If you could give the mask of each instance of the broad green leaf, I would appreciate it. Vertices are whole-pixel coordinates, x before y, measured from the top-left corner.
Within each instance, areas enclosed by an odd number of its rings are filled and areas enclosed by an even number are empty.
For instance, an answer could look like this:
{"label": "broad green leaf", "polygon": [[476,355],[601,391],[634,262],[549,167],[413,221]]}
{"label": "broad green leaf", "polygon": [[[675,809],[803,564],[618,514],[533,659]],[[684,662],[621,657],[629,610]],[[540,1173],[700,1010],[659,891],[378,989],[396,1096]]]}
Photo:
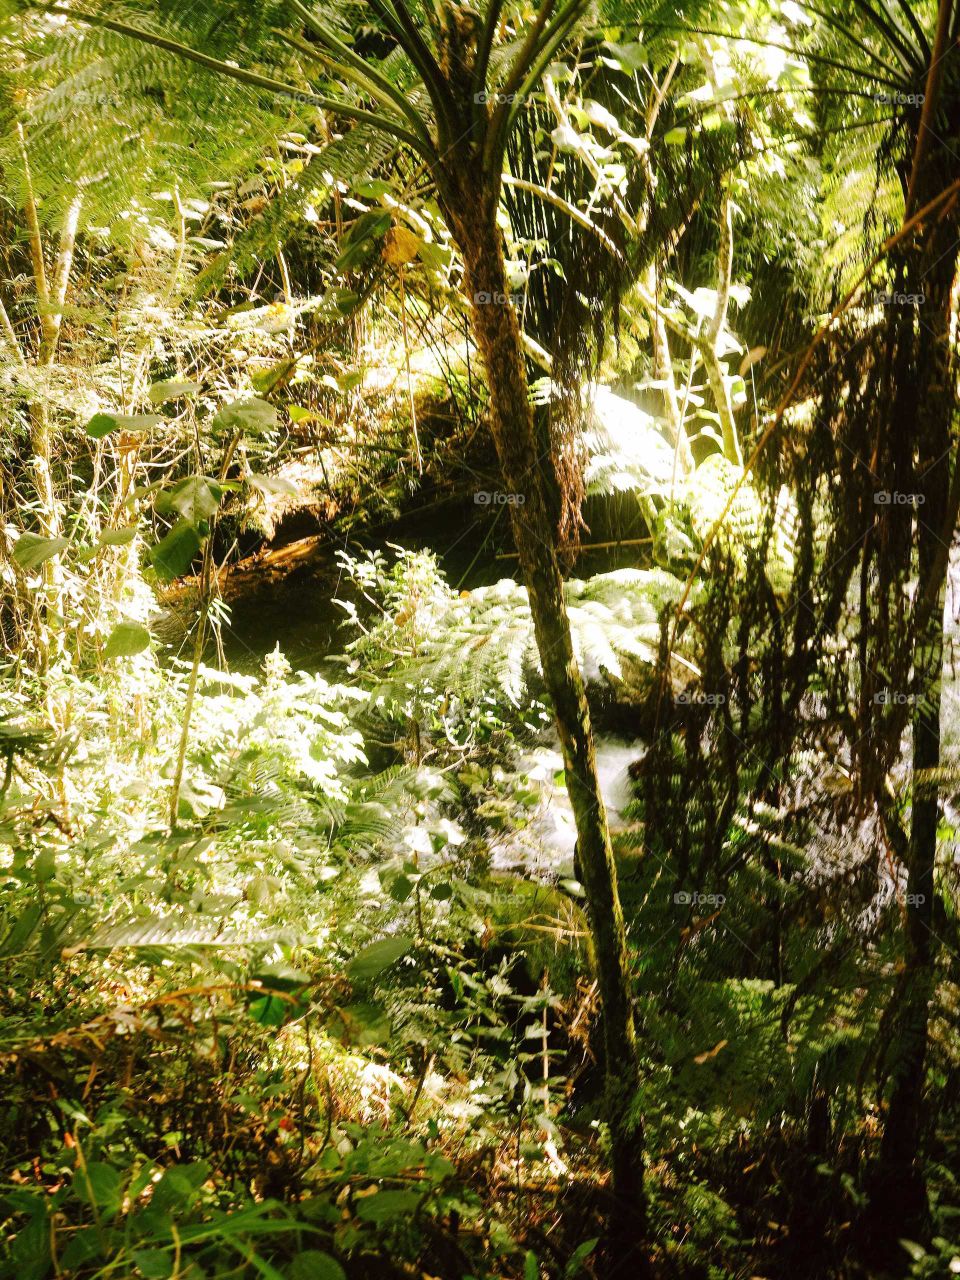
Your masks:
{"label": "broad green leaf", "polygon": [[117,428],[117,420],[115,416],[101,412],[94,415],[89,422],[86,429],[87,435],[95,439],[101,439]]}
{"label": "broad green leaf", "polygon": [[280,361],[266,369],[251,374],[251,382],[257,392],[267,394],[273,390],[296,369],[298,361],[294,358]]}
{"label": "broad green leaf", "polygon": [[15,955],[25,948],[41,921],[44,909],[42,903],[34,902],[25,907],[10,930],[0,946],[0,955]]}
{"label": "broad green leaf", "polygon": [[111,414],[102,412],[95,415],[87,425],[87,435],[97,439],[102,439],[111,432],[118,429],[131,433],[145,431],[166,421],[162,416],[153,414]]}
{"label": "broad green leaf", "polygon": [[268,402],[258,397],[250,397],[223,407],[216,416],[212,425],[215,429],[225,431],[236,431],[251,435],[258,435],[278,428],[280,424],[277,410]]}
{"label": "broad green leaf", "polygon": [[400,874],[392,878],[389,883],[389,896],[399,903],[405,902],[413,890],[413,883],[406,875]]}
{"label": "broad green leaf", "polygon": [[290,1280],[346,1280],[346,1273],[339,1263],[330,1254],[317,1250],[307,1250],[297,1256],[292,1262],[287,1273]]}
{"label": "broad green leaf", "polygon": [[357,1204],[356,1213],[361,1220],[380,1224],[401,1217],[407,1217],[417,1209],[422,1197],[422,1192],[409,1190],[387,1190],[363,1197]]}
{"label": "broad green leaf", "polygon": [[138,623],[122,622],[116,625],[107,640],[104,650],[104,657],[110,659],[133,656],[142,652],[149,647],[151,638],[147,628]]}
{"label": "broad green leaf", "polygon": [[75,1170],[72,1186],[74,1193],[85,1203],[95,1207],[102,1217],[113,1216],[120,1207],[123,1195],[123,1182],[120,1172],[113,1166],[101,1161],[91,1161]]}
{"label": "broad green leaf", "polygon": [[276,994],[267,992],[252,999],[249,1004],[249,1014],[258,1025],[278,1027],[283,1025],[293,1014],[296,1010],[296,1005]]}
{"label": "broad green leaf", "polygon": [[160,577],[167,581],[171,581],[187,572],[201,547],[201,538],[195,527],[188,521],[180,520],[163,539],[152,548],[149,554],[150,561]]}
{"label": "broad green leaf", "polygon": [[45,1204],[40,1203],[27,1224],[14,1237],[9,1251],[10,1274],[20,1280],[43,1280],[50,1275],[52,1264],[50,1253],[51,1225]]}
{"label": "broad green leaf", "polygon": [[170,379],[153,384],[148,391],[148,398],[152,404],[159,405],[172,400],[195,395],[200,389],[200,385],[193,381],[185,381]]}
{"label": "broad green leaf", "polygon": [[131,1257],[138,1270],[146,1280],[169,1280],[173,1270],[173,1257],[171,1252],[161,1249],[132,1250]]}
{"label": "broad green leaf", "polygon": [[424,265],[432,269],[440,271],[444,270],[449,266],[453,256],[453,252],[450,248],[436,242],[422,241],[419,248],[418,254]]}
{"label": "broad green leaf", "polygon": [[642,43],[634,42],[620,45],[611,41],[606,41],[603,46],[609,54],[609,58],[604,57],[602,61],[607,65],[621,70],[629,74],[640,70],[647,65],[647,58]]}
{"label": "broad green leaf", "polygon": [[331,1034],[345,1044],[366,1047],[374,1045],[387,1045],[391,1034],[391,1021],[382,1007],[371,1002],[356,1001],[332,1010],[326,1025]]}
{"label": "broad green leaf", "polygon": [[155,1185],[151,1198],[151,1205],[163,1211],[182,1208],[191,1204],[198,1197],[200,1187],[210,1174],[210,1166],[205,1162],[200,1161],[189,1164],[175,1165],[167,1169]]}
{"label": "broad green leaf", "polygon": [[98,539],[98,545],[103,546],[121,546],[130,544],[136,537],[138,532],[138,526],[132,525],[117,529],[107,529],[102,531]]}
{"label": "broad green leaf", "polygon": [[318,416],[313,411],[299,405],[291,404],[287,406],[287,411],[290,417],[292,423],[297,424],[302,422],[315,420]]}
{"label": "broad green leaf", "polygon": [[376,242],[386,235],[393,222],[392,214],[385,210],[370,210],[360,216],[348,235],[344,250],[336,261],[337,269],[344,272],[350,271],[361,265],[372,250]]}
{"label": "broad green leaf", "polygon": [[66,1272],[75,1273],[93,1260],[103,1256],[103,1235],[96,1225],[92,1224],[76,1231],[70,1238],[59,1260],[61,1266]]}
{"label": "broad green leaf", "polygon": [[366,981],[374,978],[410,951],[414,944],[414,940],[406,936],[397,936],[384,939],[361,950],[350,962],[347,968],[348,975],[355,981]]}
{"label": "broad green leaf", "polygon": [[69,539],[62,537],[48,538],[32,533],[24,533],[18,539],[12,549],[13,559],[20,567],[29,572],[38,568],[48,560],[57,555],[69,545]]}
{"label": "broad green leaf", "polygon": [[190,475],[158,494],[154,504],[157,512],[164,515],[176,513],[192,524],[197,524],[212,517],[218,509],[225,489],[216,481],[204,476]]}

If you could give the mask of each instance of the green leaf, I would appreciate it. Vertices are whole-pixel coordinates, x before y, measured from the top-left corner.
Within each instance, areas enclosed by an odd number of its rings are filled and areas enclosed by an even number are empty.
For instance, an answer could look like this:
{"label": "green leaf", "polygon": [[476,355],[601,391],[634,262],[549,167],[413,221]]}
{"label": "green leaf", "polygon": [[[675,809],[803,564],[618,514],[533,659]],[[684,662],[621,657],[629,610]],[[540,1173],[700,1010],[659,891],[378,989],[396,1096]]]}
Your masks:
{"label": "green leaf", "polygon": [[209,1176],[210,1166],[205,1162],[199,1161],[193,1163],[168,1167],[155,1185],[151,1198],[151,1206],[163,1212],[182,1208],[192,1204],[199,1194],[199,1189]]}
{"label": "green leaf", "polygon": [[259,371],[251,375],[251,381],[256,391],[262,394],[267,394],[273,390],[296,369],[298,361],[294,358],[290,358],[281,361],[264,370]]}
{"label": "green leaf", "polygon": [[444,270],[449,266],[453,256],[451,249],[435,242],[422,241],[419,249],[418,255],[425,266],[435,270]]}
{"label": "green leaf", "polygon": [[163,539],[152,548],[149,554],[150,561],[160,577],[166,581],[172,581],[187,572],[201,547],[201,538],[195,527],[188,521],[180,520]]}
{"label": "green leaf", "polygon": [[44,908],[40,902],[34,902],[25,908],[11,928],[0,947],[0,955],[15,955],[24,949],[40,923]]}
{"label": "green leaf", "polygon": [[98,546],[121,546],[130,544],[138,534],[138,526],[132,525],[117,529],[107,529],[102,531],[98,539]]}
{"label": "green leaf", "polygon": [[599,1238],[591,1238],[580,1244],[569,1257],[564,1273],[565,1280],[574,1280],[584,1268],[585,1261],[594,1250],[599,1242]]}
{"label": "green leaf", "polygon": [[117,428],[117,421],[114,416],[104,413],[97,413],[89,422],[86,429],[87,435],[95,439],[101,439]]}
{"label": "green leaf", "polygon": [[[102,1234],[95,1224],[81,1228],[72,1235],[60,1258],[61,1267],[73,1274],[95,1259],[103,1257],[103,1243]],[[171,1274],[168,1267],[167,1275]]]}
{"label": "green leaf", "polygon": [[249,1014],[258,1025],[280,1027],[299,1011],[300,1005],[271,992],[267,992],[252,999],[249,1004]]}
{"label": "green leaf", "polygon": [[348,975],[355,981],[370,981],[410,951],[414,944],[414,940],[406,936],[397,936],[384,939],[363,949],[352,959],[347,967]]}
{"label": "green leaf", "polygon": [[384,210],[370,210],[359,217],[347,237],[344,250],[336,261],[336,268],[343,272],[351,271],[361,265],[374,248],[376,241],[382,238],[391,227],[393,219],[391,212]]}
{"label": "green leaf", "polygon": [[195,395],[200,389],[200,385],[193,381],[182,381],[174,379],[170,379],[153,384],[148,391],[148,398],[153,405],[159,405],[175,399]]}
{"label": "green leaf", "polygon": [[155,508],[158,513],[165,515],[176,513],[192,524],[197,524],[212,517],[218,509],[225,489],[217,482],[202,475],[190,475],[160,493],[155,500]]}
{"label": "green leaf", "polygon": [[104,1162],[92,1161],[75,1171],[72,1186],[74,1193],[85,1203],[95,1207],[101,1216],[113,1216],[120,1208],[123,1196],[123,1183],[120,1172],[114,1167]]}
{"label": "green leaf", "polygon": [[53,879],[56,873],[56,856],[54,850],[48,848],[40,851],[33,861],[31,868],[34,880],[38,883],[45,883]]}
{"label": "green leaf", "polygon": [[525,1255],[524,1262],[524,1280],[540,1280],[540,1273],[538,1261],[536,1256],[533,1252],[528,1250]]}
{"label": "green leaf", "polygon": [[145,1280],[168,1280],[173,1270],[173,1259],[171,1253],[162,1249],[148,1249],[138,1250],[134,1249],[131,1255],[133,1261]]}
{"label": "green leaf", "polygon": [[418,1208],[422,1196],[421,1192],[409,1190],[387,1190],[363,1197],[357,1204],[357,1216],[364,1221],[380,1224],[402,1216],[407,1216]]}
{"label": "green leaf", "polygon": [[69,540],[63,537],[47,538],[31,533],[24,533],[18,539],[12,548],[12,555],[15,562],[26,571],[34,570],[53,557],[57,555],[69,545]]}
{"label": "green leaf", "polygon": [[162,416],[153,414],[111,414],[102,412],[96,414],[87,425],[87,435],[99,440],[118,428],[131,433],[145,431],[166,421]]}
{"label": "green leaf", "polygon": [[412,892],[414,887],[412,882],[406,875],[400,874],[392,879],[389,884],[389,896],[399,903],[405,902]]}
{"label": "green leaf", "polygon": [[646,66],[647,60],[643,44],[638,42],[633,42],[621,45],[607,40],[603,45],[611,57],[602,59],[606,65],[617,68],[629,74],[640,70]]}
{"label": "green leaf", "polygon": [[664,136],[664,142],[669,145],[681,145],[685,143],[687,135],[687,129],[683,127],[675,127],[667,132]]}
{"label": "green leaf", "polygon": [[355,1001],[331,1011],[326,1025],[330,1033],[346,1045],[365,1047],[388,1044],[391,1036],[391,1024],[389,1018],[382,1007],[372,1002]]}
{"label": "green leaf", "polygon": [[250,397],[223,407],[216,416],[212,425],[216,429],[226,431],[237,431],[244,434],[257,435],[279,428],[280,423],[277,411],[270,403],[258,397]]}
{"label": "green leaf", "polygon": [[120,622],[111,632],[104,649],[104,658],[109,659],[133,656],[142,652],[149,647],[151,639],[150,632],[141,624],[130,622]]}
{"label": "green leaf", "polygon": [[290,1280],[346,1280],[346,1273],[336,1259],[327,1253],[317,1250],[307,1250],[297,1256],[292,1262],[287,1273]]}
{"label": "green leaf", "polygon": [[453,887],[447,882],[439,882],[431,888],[430,895],[434,900],[441,901],[447,901],[453,896]]}

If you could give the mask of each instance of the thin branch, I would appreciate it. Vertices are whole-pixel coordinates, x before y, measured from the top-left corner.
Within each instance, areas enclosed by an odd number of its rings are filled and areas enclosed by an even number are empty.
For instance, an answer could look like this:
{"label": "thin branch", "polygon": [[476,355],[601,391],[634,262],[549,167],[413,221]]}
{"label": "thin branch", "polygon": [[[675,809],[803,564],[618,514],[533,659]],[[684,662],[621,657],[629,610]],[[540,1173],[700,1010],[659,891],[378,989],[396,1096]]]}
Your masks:
{"label": "thin branch", "polygon": [[609,252],[622,262],[623,256],[612,239],[586,215],[575,206],[553,191],[538,184],[504,174],[502,180],[505,185],[533,194],[553,205],[562,211],[572,220],[595,235]]}

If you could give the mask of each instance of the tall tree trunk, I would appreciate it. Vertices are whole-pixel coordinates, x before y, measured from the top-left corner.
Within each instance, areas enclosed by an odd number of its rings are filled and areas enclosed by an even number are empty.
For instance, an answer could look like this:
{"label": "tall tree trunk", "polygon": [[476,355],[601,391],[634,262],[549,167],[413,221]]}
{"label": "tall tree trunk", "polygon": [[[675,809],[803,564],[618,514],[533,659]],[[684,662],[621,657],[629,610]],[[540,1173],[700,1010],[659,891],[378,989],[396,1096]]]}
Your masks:
{"label": "tall tree trunk", "polygon": [[471,302],[474,331],[490,390],[491,426],[503,483],[516,500],[510,504],[513,533],[528,594],[545,685],[551,698],[563,756],[567,786],[576,823],[579,855],[595,947],[598,982],[601,996],[606,1067],[605,1100],[610,1136],[614,1205],[611,1229],[618,1264],[639,1275],[646,1264],[640,1246],[646,1235],[642,1125],[635,1113],[639,1073],[625,930],[583,679],[574,654],[551,513],[530,403],[518,319],[509,298],[502,243],[494,218],[477,200],[475,215],[456,221],[457,238],[465,260],[465,288]]}
{"label": "tall tree trunk", "polygon": [[952,220],[933,235],[913,277],[923,281],[922,323],[916,338],[915,423],[917,450],[914,487],[919,498],[916,523],[918,601],[925,596],[932,605],[925,625],[914,643],[913,793],[907,863],[903,965],[895,994],[896,1014],[890,1030],[894,1040],[889,1056],[891,1088],[879,1160],[872,1181],[870,1218],[873,1229],[893,1247],[899,1237],[922,1238],[930,1223],[923,1168],[924,1099],[930,1006],[935,990],[938,945],[934,927],[935,875],[939,813],[938,785],[931,773],[941,762],[941,687],[944,651],[943,633],[947,561],[944,544],[953,541],[950,465],[956,372],[951,349],[952,295],[956,261],[955,224]]}

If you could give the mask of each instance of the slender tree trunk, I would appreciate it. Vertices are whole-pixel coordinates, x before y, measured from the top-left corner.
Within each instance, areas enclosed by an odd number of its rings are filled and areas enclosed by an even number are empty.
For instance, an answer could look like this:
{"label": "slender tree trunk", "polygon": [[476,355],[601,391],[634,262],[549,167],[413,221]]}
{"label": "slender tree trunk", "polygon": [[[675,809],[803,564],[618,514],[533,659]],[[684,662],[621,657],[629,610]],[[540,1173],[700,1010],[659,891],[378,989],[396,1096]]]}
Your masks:
{"label": "slender tree trunk", "polygon": [[895,997],[898,1009],[892,1026],[891,1089],[879,1160],[873,1176],[870,1217],[878,1237],[887,1236],[891,1248],[899,1237],[922,1238],[930,1225],[923,1168],[924,1100],[930,1007],[935,991],[938,944],[934,925],[935,877],[939,815],[938,784],[930,772],[939,769],[941,758],[940,717],[946,570],[943,541],[952,541],[950,463],[956,372],[951,353],[952,295],[956,258],[952,224],[936,235],[920,263],[933,262],[928,271],[916,271],[925,292],[917,343],[916,409],[915,432],[918,440],[915,489],[922,502],[917,506],[918,598],[926,594],[933,603],[924,631],[915,640],[913,660],[916,703],[913,721],[913,796],[907,862],[903,965]]}
{"label": "slender tree trunk", "polygon": [[[73,263],[83,194],[77,192],[66,210],[51,288],[45,264],[43,240],[23,128],[18,124],[17,135],[25,183],[24,216],[37,297],[40,338],[36,364],[39,370],[49,369],[54,362],[60,335],[63,309]],[[38,521],[41,535],[52,540],[61,536],[62,528],[52,475],[54,441],[48,406],[41,386],[40,397],[30,407],[32,465],[38,502]],[[64,604],[64,576],[59,554],[43,562],[43,605],[38,634],[38,649],[41,669],[46,670],[52,657],[59,652],[62,641],[62,616]]]}
{"label": "slender tree trunk", "polygon": [[639,1069],[631,998],[626,934],[604,804],[599,784],[591,725],[583,680],[574,654],[551,515],[530,402],[518,319],[509,299],[501,238],[492,216],[486,216],[479,213],[456,228],[465,260],[465,287],[472,306],[473,325],[490,392],[491,425],[503,483],[515,500],[510,506],[514,537],[527,590],[545,684],[553,704],[578,837],[578,849],[595,946],[598,980],[603,1008],[606,1112],[610,1129],[614,1214],[612,1229],[618,1263],[638,1275],[645,1264],[639,1248],[646,1234],[642,1126],[635,1114]]}

